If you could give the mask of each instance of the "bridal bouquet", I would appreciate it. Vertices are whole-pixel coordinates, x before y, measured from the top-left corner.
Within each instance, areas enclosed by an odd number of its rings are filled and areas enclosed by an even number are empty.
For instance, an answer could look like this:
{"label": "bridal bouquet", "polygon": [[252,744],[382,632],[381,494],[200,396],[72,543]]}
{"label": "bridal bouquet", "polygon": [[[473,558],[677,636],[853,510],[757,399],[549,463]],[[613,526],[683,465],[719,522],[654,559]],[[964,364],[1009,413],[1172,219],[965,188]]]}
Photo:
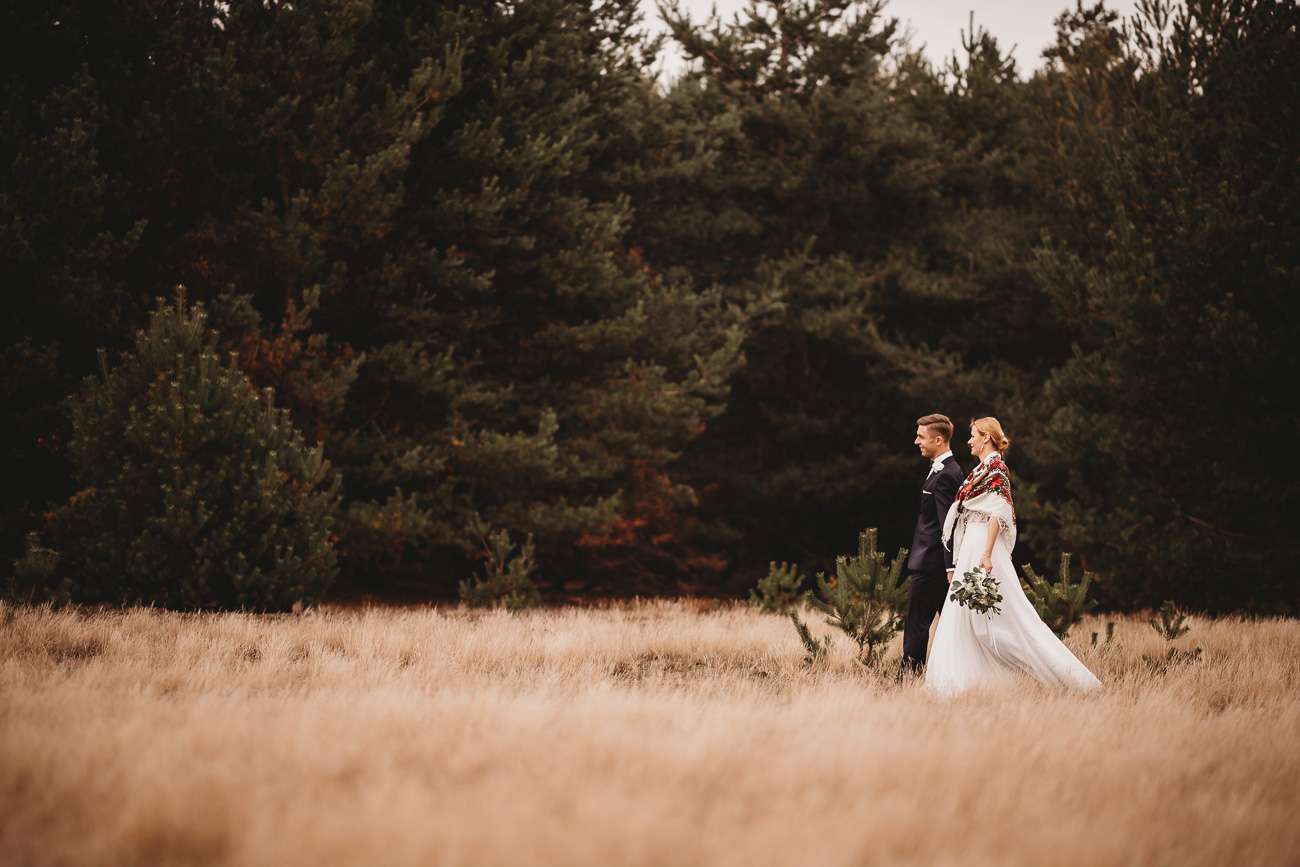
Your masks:
{"label": "bridal bouquet", "polygon": [[977,569],[963,573],[962,578],[953,581],[951,587],[952,591],[950,599],[978,613],[1001,613],[998,604],[1004,599],[998,591],[999,585],[990,572]]}

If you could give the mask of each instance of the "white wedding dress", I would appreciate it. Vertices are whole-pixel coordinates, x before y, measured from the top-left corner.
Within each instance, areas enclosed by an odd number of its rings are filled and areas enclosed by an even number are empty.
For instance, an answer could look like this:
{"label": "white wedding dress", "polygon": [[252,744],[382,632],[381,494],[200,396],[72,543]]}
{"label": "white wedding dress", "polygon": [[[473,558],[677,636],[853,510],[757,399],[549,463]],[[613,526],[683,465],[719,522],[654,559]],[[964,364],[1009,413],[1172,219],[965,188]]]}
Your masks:
{"label": "white wedding dress", "polygon": [[944,541],[952,540],[956,579],[977,568],[986,546],[988,522],[992,520],[1001,524],[992,554],[992,576],[997,579],[1002,597],[998,614],[977,613],[953,600],[949,592],[941,612],[926,672],[926,687],[944,695],[955,695],[978,683],[1005,679],[1020,671],[1049,686],[1086,690],[1100,686],[1100,682],[1045,625],[1024,593],[1011,558],[1016,535],[1012,506],[994,493],[983,493],[966,500],[960,514],[954,503],[945,522]]}

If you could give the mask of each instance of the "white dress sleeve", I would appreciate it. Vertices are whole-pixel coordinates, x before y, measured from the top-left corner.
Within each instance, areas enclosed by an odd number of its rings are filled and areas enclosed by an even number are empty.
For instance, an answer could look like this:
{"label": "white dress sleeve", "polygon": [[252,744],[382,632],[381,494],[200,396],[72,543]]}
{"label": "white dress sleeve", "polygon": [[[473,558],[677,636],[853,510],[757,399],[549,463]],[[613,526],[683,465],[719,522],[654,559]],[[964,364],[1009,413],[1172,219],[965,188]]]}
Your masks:
{"label": "white dress sleeve", "polygon": [[996,520],[999,524],[999,533],[1009,553],[1014,549],[1016,534],[1014,511],[1010,504],[996,494],[990,492],[981,494],[963,501],[960,511],[956,502],[950,508],[944,522],[943,537],[945,544],[951,542],[951,549],[955,560],[960,550],[967,526],[972,523],[986,524],[989,520]]}

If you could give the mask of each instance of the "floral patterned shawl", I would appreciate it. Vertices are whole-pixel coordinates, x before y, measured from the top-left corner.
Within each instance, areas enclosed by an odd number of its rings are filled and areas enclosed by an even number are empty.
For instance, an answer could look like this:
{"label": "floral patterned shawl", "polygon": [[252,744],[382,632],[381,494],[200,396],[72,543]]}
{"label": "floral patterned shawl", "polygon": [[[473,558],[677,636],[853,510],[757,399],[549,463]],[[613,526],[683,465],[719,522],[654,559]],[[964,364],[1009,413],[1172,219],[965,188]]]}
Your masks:
{"label": "floral patterned shawl", "polygon": [[960,487],[944,522],[943,539],[946,544],[950,541],[953,554],[957,555],[960,549],[966,523],[966,513],[973,512],[983,514],[998,522],[1003,540],[1009,552],[1014,548],[1016,533],[1015,515],[1008,469],[1000,454],[995,452],[986,457],[971,473]]}
{"label": "floral patterned shawl", "polygon": [[954,502],[959,504],[984,493],[992,493],[1002,498],[1014,510],[1008,469],[1000,454],[994,451],[973,470],[958,490]]}

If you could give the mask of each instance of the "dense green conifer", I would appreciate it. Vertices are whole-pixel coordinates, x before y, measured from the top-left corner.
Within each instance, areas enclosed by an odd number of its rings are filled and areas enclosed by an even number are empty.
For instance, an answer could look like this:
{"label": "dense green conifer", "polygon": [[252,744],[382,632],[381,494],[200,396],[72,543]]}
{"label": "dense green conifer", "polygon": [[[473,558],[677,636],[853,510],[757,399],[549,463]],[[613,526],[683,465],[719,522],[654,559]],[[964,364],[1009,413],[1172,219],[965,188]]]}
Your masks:
{"label": "dense green conifer", "polygon": [[134,352],[110,367],[104,355],[102,377],[89,379],[71,406],[73,434],[69,449],[79,490],[53,518],[52,535],[57,549],[73,561],[80,598],[194,609],[209,607],[286,610],[298,602],[312,604],[337,572],[330,537],[339,485],[319,447],[307,448],[283,409],[276,409],[270,389],[260,396],[234,365],[220,361],[200,308],[187,307],[182,292],[173,304],[161,304],[137,338]]}
{"label": "dense green conifer", "polygon": [[26,534],[38,527],[45,500],[69,494],[70,484],[62,453],[68,431],[58,405],[83,374],[94,368],[94,347],[118,344],[129,302],[123,275],[123,264],[137,248],[147,221],[132,204],[131,187],[112,167],[115,136],[122,120],[111,111],[107,86],[98,76],[83,40],[85,29],[106,23],[92,4],[5,4],[0,15],[5,48],[0,53],[0,290],[5,300],[0,322],[0,454],[5,482],[0,487],[0,556],[18,557]]}
{"label": "dense green conifer", "polygon": [[868,521],[898,545],[910,539],[918,462],[908,450],[916,417],[941,409],[957,418],[1013,401],[1063,353],[1027,264],[1035,234],[1018,210],[1028,197],[1022,170],[1024,121],[1014,66],[985,32],[969,36],[967,56],[939,72],[895,43],[895,26],[880,3],[837,0],[757,3],[732,24],[717,19],[701,26],[669,7],[673,35],[696,64],[665,96],[663,156],[636,194],[638,236],[652,259],[664,260],[702,285],[716,283],[756,316],[726,412],[688,454],[702,476],[716,481],[709,500],[718,537],[731,545],[742,568],[756,575],[772,558],[796,558],[808,568],[822,565]]}
{"label": "dense green conifer", "polygon": [[1044,498],[1050,531],[1036,538],[1075,549],[1090,569],[1106,576],[1102,589],[1107,606],[1154,605],[1165,598],[1220,610],[1238,606],[1293,611],[1300,550],[1292,527],[1299,489],[1284,468],[1296,412],[1288,399],[1300,374],[1294,335],[1300,310],[1300,228],[1294,203],[1300,179],[1300,124],[1292,107],[1300,103],[1300,15],[1294,3],[1189,3],[1179,10],[1166,3],[1144,4],[1145,21],[1125,32],[1096,7],[1064,16],[1054,67],[1045,80],[1047,117],[1066,184],[1053,189],[1068,217],[1049,239],[1038,263],[1042,280],[1076,341],[1072,358],[1054,371],[1042,400],[1052,414],[1047,440],[1059,474]]}

